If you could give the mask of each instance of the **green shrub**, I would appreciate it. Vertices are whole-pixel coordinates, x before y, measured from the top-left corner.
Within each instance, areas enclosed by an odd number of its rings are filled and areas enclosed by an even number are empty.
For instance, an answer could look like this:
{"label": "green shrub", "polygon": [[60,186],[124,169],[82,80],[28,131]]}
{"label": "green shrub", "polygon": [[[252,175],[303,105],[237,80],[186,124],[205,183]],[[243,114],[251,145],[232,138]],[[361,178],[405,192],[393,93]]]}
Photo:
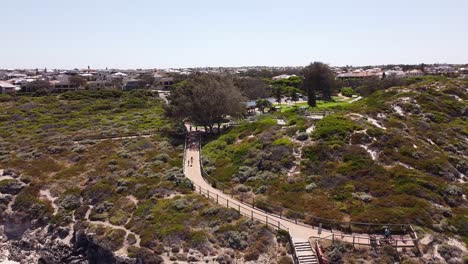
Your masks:
{"label": "green shrub", "polygon": [[8,102],[13,100],[14,99],[11,95],[7,94],[0,94],[0,102]]}
{"label": "green shrub", "polygon": [[317,123],[316,128],[313,134],[314,137],[318,139],[344,141],[348,134],[355,130],[360,129],[360,127],[348,119],[342,116],[336,115],[329,115],[321,120]]}
{"label": "green shrub", "polygon": [[144,99],[136,97],[131,97],[127,99],[122,103],[121,103],[120,107],[123,108],[131,109],[136,108],[145,108],[147,107],[147,103]]}
{"label": "green shrub", "polygon": [[355,94],[354,90],[350,87],[345,87],[341,89],[341,91],[342,95],[347,97],[351,97]]}
{"label": "green shrub", "polygon": [[71,91],[63,93],[60,97],[60,99],[69,100],[73,100],[92,99],[97,99],[116,98],[120,98],[124,94],[122,91],[114,90],[103,90],[99,91]]}
{"label": "green shrub", "polygon": [[283,137],[285,138],[280,138],[275,140],[272,144],[274,146],[281,146],[279,145],[287,146],[291,146],[293,143],[292,142],[289,138]]}

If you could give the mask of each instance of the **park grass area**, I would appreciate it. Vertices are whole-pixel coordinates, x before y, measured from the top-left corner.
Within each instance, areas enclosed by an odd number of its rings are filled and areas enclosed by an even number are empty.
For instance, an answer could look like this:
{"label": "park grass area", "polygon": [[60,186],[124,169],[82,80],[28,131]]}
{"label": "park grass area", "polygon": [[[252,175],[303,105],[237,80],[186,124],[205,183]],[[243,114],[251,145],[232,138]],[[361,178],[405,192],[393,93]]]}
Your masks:
{"label": "park grass area", "polygon": [[279,106],[282,112],[295,108],[304,108],[308,110],[313,112],[316,111],[331,110],[336,109],[343,109],[349,106],[350,102],[354,99],[353,98],[343,97],[333,96],[331,101],[317,100],[317,106],[315,107],[309,107],[307,103],[308,102],[301,102],[289,104],[283,103],[279,104],[277,103],[273,105],[278,106]]}

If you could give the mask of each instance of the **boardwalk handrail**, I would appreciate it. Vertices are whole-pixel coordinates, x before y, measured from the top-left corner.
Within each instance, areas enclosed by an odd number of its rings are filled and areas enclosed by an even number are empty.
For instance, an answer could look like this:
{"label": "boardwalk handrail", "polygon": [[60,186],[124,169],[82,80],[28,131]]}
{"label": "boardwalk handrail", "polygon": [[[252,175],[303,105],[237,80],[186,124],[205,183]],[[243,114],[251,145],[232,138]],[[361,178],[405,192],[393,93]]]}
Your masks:
{"label": "boardwalk handrail", "polygon": [[281,230],[285,231],[289,233],[289,228],[283,225],[280,221],[276,220],[272,217],[267,214],[261,215],[256,212],[248,207],[245,207],[244,204],[238,202],[234,200],[228,199],[225,198],[204,188],[201,186],[192,182],[193,190],[199,194],[213,200],[218,204],[224,205],[224,203],[227,208],[231,208],[237,210],[240,214],[245,216],[251,219],[251,220],[255,220],[265,224],[270,227],[271,227],[275,230]]}
{"label": "boardwalk handrail", "polygon": [[[344,241],[348,239],[353,246],[371,246],[370,238],[362,235],[347,234],[341,233],[342,234],[333,233],[325,237],[311,237],[317,239],[317,242],[320,242],[322,240],[333,240],[331,241],[340,240]],[[417,239],[413,238],[409,239],[406,239],[402,237],[395,236],[392,240],[394,243],[394,247],[399,248],[408,248],[417,247]],[[384,236],[379,236],[375,239],[381,239],[385,240]]]}
{"label": "boardwalk handrail", "polygon": [[[409,229],[410,233],[413,233],[414,231],[409,223],[378,223],[358,222],[348,221],[350,222],[345,222],[338,220],[315,216],[305,212],[299,212],[291,209],[287,209],[291,214],[303,215],[305,219],[307,217],[313,221],[319,223],[327,223],[331,225],[335,224],[339,228],[344,226],[348,227],[352,231],[348,233],[353,233],[351,226],[360,226],[366,228],[368,233],[372,231],[371,228],[382,227],[386,226],[389,227],[399,227],[402,229]],[[219,186],[221,186],[223,193],[226,188],[228,190],[233,188],[225,184],[210,176],[205,170],[203,166],[202,158],[201,137],[201,133],[198,142],[198,146],[200,154],[200,159],[199,159],[202,175],[205,180],[211,184],[217,186],[214,188],[220,189]],[[300,221],[296,218],[292,219],[286,216],[280,215],[265,211],[260,208],[256,207],[254,200],[250,205],[248,202],[240,201],[245,205],[255,209],[263,211],[263,212],[282,219],[293,223],[314,229],[315,227],[312,225],[307,224]],[[339,233],[331,226],[329,229],[323,228],[324,229],[341,236],[345,235],[341,229]],[[270,208],[274,208],[278,206],[272,204],[264,203],[266,205]],[[233,197],[233,193],[225,193],[230,196]],[[414,238],[415,234],[409,234]],[[354,235],[347,235],[352,237]]]}
{"label": "boardwalk handrail", "polygon": [[321,245],[320,245],[318,240],[316,240],[315,243],[315,252],[317,256],[319,264],[328,264],[329,262],[326,256],[322,251],[322,249]]}

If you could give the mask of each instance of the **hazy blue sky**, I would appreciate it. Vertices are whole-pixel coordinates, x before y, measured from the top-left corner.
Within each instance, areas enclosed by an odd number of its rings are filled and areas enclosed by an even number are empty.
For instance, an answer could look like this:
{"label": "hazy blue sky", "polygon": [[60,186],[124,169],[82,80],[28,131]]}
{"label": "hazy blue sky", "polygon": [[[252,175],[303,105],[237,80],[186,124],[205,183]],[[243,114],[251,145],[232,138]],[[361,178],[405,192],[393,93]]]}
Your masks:
{"label": "hazy blue sky", "polygon": [[0,68],[85,67],[89,65],[94,68],[157,68],[195,66],[286,65],[304,65],[312,61],[319,60],[335,65],[351,65],[435,62],[468,63],[468,0],[394,0],[388,1],[370,0],[291,0],[287,1],[265,0],[185,0],[81,0],[77,1],[59,0],[2,0],[0,7],[1,14],[0,39]]}

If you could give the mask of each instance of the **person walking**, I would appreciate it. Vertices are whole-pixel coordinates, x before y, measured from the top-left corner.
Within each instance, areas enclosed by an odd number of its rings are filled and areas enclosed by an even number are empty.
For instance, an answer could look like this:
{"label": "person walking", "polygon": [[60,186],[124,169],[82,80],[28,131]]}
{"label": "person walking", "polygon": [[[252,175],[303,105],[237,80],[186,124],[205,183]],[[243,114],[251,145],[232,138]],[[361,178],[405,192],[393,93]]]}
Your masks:
{"label": "person walking", "polygon": [[391,237],[391,232],[390,228],[386,227],[384,229],[384,237],[387,239]]}
{"label": "person walking", "polygon": [[190,164],[191,168],[193,165],[193,155],[191,158],[191,166]]}

